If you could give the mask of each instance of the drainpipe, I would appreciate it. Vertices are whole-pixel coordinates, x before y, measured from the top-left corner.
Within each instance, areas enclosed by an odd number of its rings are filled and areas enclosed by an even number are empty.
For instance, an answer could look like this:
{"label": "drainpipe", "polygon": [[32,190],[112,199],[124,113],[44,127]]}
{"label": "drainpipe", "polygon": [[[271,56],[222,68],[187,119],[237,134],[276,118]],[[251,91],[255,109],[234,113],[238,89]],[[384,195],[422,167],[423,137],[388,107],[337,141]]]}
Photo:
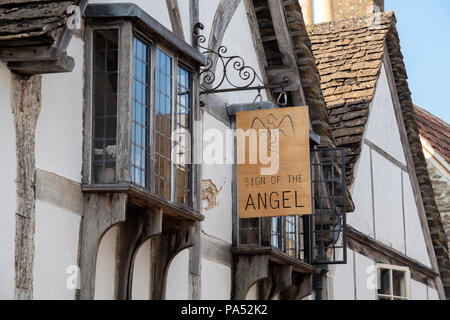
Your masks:
{"label": "drainpipe", "polygon": [[304,21],[306,25],[310,25],[314,22],[313,21],[312,0],[299,0],[300,5],[301,7],[304,20]]}
{"label": "drainpipe", "polygon": [[324,300],[323,297],[323,290],[325,287],[326,276],[329,270],[327,265],[322,265],[319,267],[321,271],[320,274],[314,276],[313,279],[313,288],[315,292],[315,300]]}
{"label": "drainpipe", "polygon": [[332,0],[314,0],[314,23],[319,23],[332,21],[333,19],[333,9]]}

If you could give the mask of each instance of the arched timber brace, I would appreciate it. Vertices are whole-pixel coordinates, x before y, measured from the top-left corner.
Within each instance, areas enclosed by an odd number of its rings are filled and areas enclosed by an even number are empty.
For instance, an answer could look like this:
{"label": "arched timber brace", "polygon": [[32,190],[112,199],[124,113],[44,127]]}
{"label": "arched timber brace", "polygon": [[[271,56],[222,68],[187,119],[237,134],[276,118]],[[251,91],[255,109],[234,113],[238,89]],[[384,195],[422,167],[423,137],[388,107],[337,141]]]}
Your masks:
{"label": "arched timber brace", "polygon": [[[227,28],[241,0],[221,0],[217,8],[214,18],[210,34],[209,39],[208,47],[216,52],[221,45]],[[212,66],[211,70],[214,74],[217,63],[218,56],[214,55],[210,55],[209,57],[212,61]]]}
{"label": "arched timber brace", "polygon": [[41,107],[41,76],[37,75],[29,77],[23,77],[12,73],[11,78],[11,106],[14,119],[16,142],[17,175],[16,182],[17,202],[16,209],[15,254],[15,298],[21,300],[26,300],[33,299],[33,282],[35,219],[35,193],[34,189],[35,179],[35,136],[36,126]]}
{"label": "arched timber brace", "polygon": [[85,195],[85,208],[81,226],[80,239],[80,251],[79,255],[80,277],[81,286],[77,291],[76,298],[80,300],[90,300],[94,299],[96,266],[98,249],[103,235],[113,226],[121,222],[125,221],[126,215],[126,211],[127,195],[123,193],[109,193],[101,194],[93,193]]}
{"label": "arched timber brace", "polygon": [[180,39],[185,40],[181,16],[178,4],[178,0],[166,0],[166,2],[170,19],[172,27],[172,30]]}
{"label": "arched timber brace", "polygon": [[136,255],[139,249],[146,241],[162,232],[162,218],[163,216],[162,209],[154,208],[136,208],[132,210],[128,209],[126,221],[120,225],[119,233],[117,238],[116,255],[116,291],[115,295],[118,300],[132,299],[132,290],[133,268]]}
{"label": "arched timber brace", "polygon": [[248,292],[253,285],[259,281],[268,277],[269,275],[269,257],[266,255],[253,255],[251,256],[235,256],[235,263],[233,275],[234,276],[233,283],[233,288],[232,299],[237,300],[245,300]]}
{"label": "arched timber brace", "polygon": [[150,270],[151,285],[150,300],[161,300],[165,299],[167,274],[171,262],[177,254],[184,250],[193,246],[195,227],[195,223],[189,224],[184,223],[180,225],[176,223],[170,224],[165,223],[161,234],[152,239],[151,248],[151,272]]}

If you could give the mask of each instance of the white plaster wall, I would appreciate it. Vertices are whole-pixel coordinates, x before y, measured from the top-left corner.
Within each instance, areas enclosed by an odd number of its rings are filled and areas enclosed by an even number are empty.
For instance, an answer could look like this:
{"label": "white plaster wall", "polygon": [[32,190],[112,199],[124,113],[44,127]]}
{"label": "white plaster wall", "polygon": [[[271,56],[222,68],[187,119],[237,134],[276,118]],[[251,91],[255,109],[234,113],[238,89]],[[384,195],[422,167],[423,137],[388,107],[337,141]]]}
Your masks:
{"label": "white plaster wall", "polygon": [[15,135],[14,122],[10,104],[11,76],[10,72],[7,68],[5,63],[0,62],[0,149],[2,152],[2,156],[0,164],[0,194],[2,195],[0,203],[0,283],[0,299],[14,299],[14,254],[15,232],[16,184],[15,186],[16,169],[16,158]]}
{"label": "white plaster wall", "polygon": [[375,262],[368,258],[358,253],[355,253],[354,258],[355,271],[356,293],[356,300],[376,300],[376,275]]}
{"label": "white plaster wall", "polygon": [[355,176],[355,180],[351,190],[352,198],[355,204],[355,212],[347,214],[347,218],[348,224],[352,226],[359,231],[374,238],[373,219],[373,215],[371,183],[372,180],[371,176],[370,157],[370,148],[364,144],[361,153]]}
{"label": "white plaster wall", "polygon": [[[229,159],[232,163],[231,155],[227,158],[227,154],[224,149],[221,164],[203,164],[203,175],[202,180],[211,179],[216,186],[220,191],[217,196],[217,206],[208,210],[203,210],[202,214],[205,215],[205,219],[201,226],[206,234],[219,238],[231,244],[232,241],[232,193],[231,188],[232,176],[232,165],[225,164]],[[203,128],[204,132],[211,129],[216,130],[221,133],[223,137],[225,137],[225,133],[228,128],[226,125],[207,113],[204,113],[204,117]],[[211,138],[211,142],[204,142],[203,147],[205,152],[206,146],[211,144],[213,140]],[[206,208],[206,202],[203,203],[203,208]],[[225,142],[223,146],[225,150]]]}
{"label": "white plaster wall", "polygon": [[428,287],[428,300],[441,300],[439,299],[439,295],[437,291],[438,290],[436,290],[432,288]]}
{"label": "white plaster wall", "polygon": [[[118,0],[90,0],[89,2],[90,4],[97,3],[124,3],[129,2],[133,3],[137,5],[148,14],[158,21],[160,23],[166,27],[167,29],[172,30],[170,20],[166,3],[166,0],[134,0],[130,1]],[[182,1],[188,1],[184,0]]]}
{"label": "white plaster wall", "polygon": [[151,240],[148,240],[140,247],[136,255],[133,268],[132,291],[132,300],[149,300],[150,294],[150,260]]}
{"label": "white plaster wall", "polygon": [[116,242],[118,230],[118,226],[114,226],[108,230],[103,237],[100,244],[97,255],[97,260],[95,282],[95,289],[94,300],[114,300],[114,284],[115,280],[114,276],[115,272],[115,264]]}
{"label": "white plaster wall", "polygon": [[211,261],[206,259],[202,259],[201,282],[201,300],[229,300],[231,296],[231,268]]}
{"label": "white plaster wall", "polygon": [[212,25],[218,4],[219,4],[220,0],[199,0],[199,21],[203,24],[205,28],[201,31],[204,36],[206,37],[207,41],[208,42],[211,30],[212,30]]}
{"label": "white plaster wall", "polygon": [[411,183],[410,176],[404,173],[403,178],[404,191],[405,221],[406,243],[406,254],[410,257],[431,268],[431,263],[426,246],[425,239],[422,229]]}
{"label": "white plaster wall", "polygon": [[401,169],[395,166],[390,162],[376,152],[372,151],[373,171],[374,196],[375,218],[375,238],[400,252],[405,253],[404,229],[403,222],[402,195],[402,186]]}
{"label": "white plaster wall", "polygon": [[167,277],[166,290],[166,300],[187,300],[189,296],[189,280],[188,276],[189,268],[189,250],[185,249],[177,255],[175,257],[170,264]]}
{"label": "white plaster wall", "polygon": [[427,285],[424,284],[411,279],[411,283],[410,287],[411,293],[411,300],[426,300],[428,299],[427,294],[428,296],[427,289]]}
{"label": "white plaster wall", "polygon": [[384,64],[381,69],[381,70],[373,100],[370,109],[367,129],[365,137],[374,143],[386,152],[402,163],[406,164],[403,147],[402,146],[391,95]]}
{"label": "white plaster wall", "polygon": [[66,210],[38,200],[36,204],[35,255],[33,275],[34,279],[33,288],[35,299],[74,299],[75,290],[67,287],[67,280],[71,274],[67,273],[69,266],[77,266],[79,232],[81,217]]}
{"label": "white plaster wall", "polygon": [[69,73],[65,73],[44,75],[42,79],[42,107],[37,124],[36,135],[36,167],[79,182],[81,181],[82,154],[82,121],[83,99],[83,42],[78,38],[73,38],[70,43],[67,54],[75,59],[75,67],[73,71]]}
{"label": "white plaster wall", "polygon": [[331,266],[332,276],[330,271],[330,275],[333,277],[330,280],[332,286],[331,291],[329,298],[333,300],[355,300],[355,283],[354,279],[353,256],[353,251],[347,248],[347,264],[343,265],[339,265]]}

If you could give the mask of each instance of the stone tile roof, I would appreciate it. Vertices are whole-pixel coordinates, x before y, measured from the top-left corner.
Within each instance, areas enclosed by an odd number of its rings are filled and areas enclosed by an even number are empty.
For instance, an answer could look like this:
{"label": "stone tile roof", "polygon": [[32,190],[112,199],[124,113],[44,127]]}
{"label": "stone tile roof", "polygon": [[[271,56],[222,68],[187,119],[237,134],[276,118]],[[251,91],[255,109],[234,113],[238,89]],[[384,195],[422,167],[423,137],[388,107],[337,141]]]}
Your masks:
{"label": "stone tile roof", "polygon": [[57,35],[57,30],[66,25],[67,19],[71,14],[67,13],[67,8],[71,5],[78,5],[81,1],[76,1],[58,0],[54,1],[44,0],[7,0],[0,2],[0,46],[4,47],[8,46],[39,45],[50,45],[55,42]]}
{"label": "stone tile roof", "polygon": [[414,110],[417,122],[420,135],[428,141],[434,150],[440,154],[449,164],[450,162],[450,125],[444,121],[425,110],[417,106],[415,106]]}
{"label": "stone tile roof", "polygon": [[354,176],[353,170],[361,151],[361,142],[368,117],[369,109],[369,104],[373,97],[376,83],[381,67],[386,35],[390,29],[393,13],[389,12],[377,15],[376,19],[380,22],[375,28],[367,25],[373,20],[366,17],[357,17],[308,26],[308,31],[311,41],[314,54],[321,79],[321,87],[326,103],[334,139],[337,146],[346,148],[347,174],[347,185],[352,185]]}
{"label": "stone tile roof", "polygon": [[327,105],[329,120],[336,145],[346,148],[347,174],[347,182],[350,186],[353,182],[353,170],[361,151],[361,144],[369,112],[369,105],[373,97],[376,84],[382,63],[384,49],[388,52],[394,77],[404,123],[424,206],[435,253],[446,296],[450,298],[450,266],[447,239],[437,205],[420,140],[419,129],[414,112],[414,108],[407,80],[407,75],[396,27],[396,20],[393,12],[384,12],[366,17],[358,17],[314,25],[308,28],[314,54],[321,78],[321,86]]}

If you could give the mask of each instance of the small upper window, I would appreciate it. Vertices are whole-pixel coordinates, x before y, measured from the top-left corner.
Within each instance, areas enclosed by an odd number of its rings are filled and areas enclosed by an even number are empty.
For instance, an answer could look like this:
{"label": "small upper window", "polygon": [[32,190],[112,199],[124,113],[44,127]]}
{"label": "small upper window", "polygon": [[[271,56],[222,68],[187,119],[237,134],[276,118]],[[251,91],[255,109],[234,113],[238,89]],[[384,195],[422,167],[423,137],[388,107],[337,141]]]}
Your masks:
{"label": "small upper window", "polygon": [[377,296],[378,300],[410,300],[410,272],[409,268],[390,265],[386,265],[378,264],[377,267],[378,282],[377,289]]}

